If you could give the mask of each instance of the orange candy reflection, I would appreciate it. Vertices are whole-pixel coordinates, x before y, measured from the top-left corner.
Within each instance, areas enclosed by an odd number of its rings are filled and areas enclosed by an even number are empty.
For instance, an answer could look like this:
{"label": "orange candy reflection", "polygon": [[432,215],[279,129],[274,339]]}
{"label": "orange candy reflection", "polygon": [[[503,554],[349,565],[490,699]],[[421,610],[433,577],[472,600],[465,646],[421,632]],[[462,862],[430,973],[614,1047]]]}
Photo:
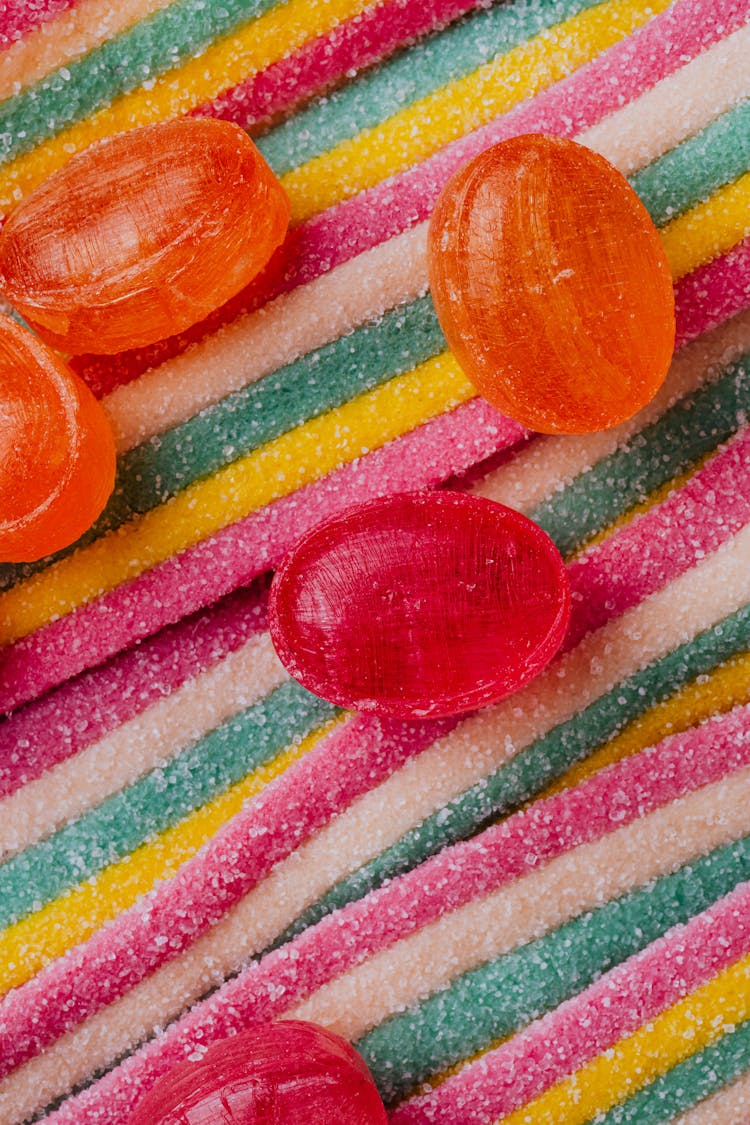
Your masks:
{"label": "orange candy reflection", "polygon": [[0,316],[0,562],[32,561],[65,547],[79,538],[100,514],[113,487],[115,471],[115,445],[104,411],[85,384],[49,349],[31,333],[11,320]]}
{"label": "orange candy reflection", "polygon": [[230,123],[209,119],[184,119],[129,131],[92,145],[46,181],[13,212],[0,235],[0,276],[6,298],[44,339],[66,353],[110,353],[151,343],[189,327],[232,297],[261,270],[286,234],[290,210],[283,188],[244,131]]}
{"label": "orange candy reflection", "polygon": [[552,433],[584,433],[608,428],[630,417],[651,400],[664,380],[672,356],[675,330],[672,279],[659,236],[645,208],[622,175],[603,158],[570,140],[529,134],[501,143],[477,157],[452,178],[439,197],[430,226],[430,281],[440,323],[461,366],[482,395],[501,411],[532,429]]}

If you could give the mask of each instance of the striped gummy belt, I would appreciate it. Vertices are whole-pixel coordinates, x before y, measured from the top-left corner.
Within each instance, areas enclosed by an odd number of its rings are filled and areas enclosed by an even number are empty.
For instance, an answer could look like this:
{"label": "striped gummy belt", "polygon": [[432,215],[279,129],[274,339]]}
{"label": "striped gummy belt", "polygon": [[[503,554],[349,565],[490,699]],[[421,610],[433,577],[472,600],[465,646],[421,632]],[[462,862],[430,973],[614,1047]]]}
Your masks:
{"label": "striped gummy belt", "polygon": [[[250,130],[291,197],[295,227],[261,278],[201,324],[145,350],[71,361],[102,399],[117,436],[117,490],[97,526],[73,548],[38,565],[0,568],[0,1121],[12,1125],[41,1116],[57,1125],[118,1124],[159,1074],[218,1038],[263,1019],[309,1017],[347,1036],[365,1056],[396,1125],[748,1124],[750,1120],[750,238],[750,0],[380,0],[12,0],[0,10],[0,206],[4,211],[85,144],[124,128],[185,113],[220,115]],[[535,129],[574,137],[610,158],[630,179],[659,228],[676,282],[678,346],[664,389],[640,415],[614,430],[582,437],[532,436],[479,400],[446,349],[427,290],[425,224],[440,187],[459,165],[497,140]],[[340,712],[287,679],[271,648],[265,616],[268,573],[303,530],[355,501],[393,491],[451,486],[506,502],[537,519],[566,555],[574,598],[570,634],[552,666],[514,698],[474,715],[431,723],[386,721]]]}

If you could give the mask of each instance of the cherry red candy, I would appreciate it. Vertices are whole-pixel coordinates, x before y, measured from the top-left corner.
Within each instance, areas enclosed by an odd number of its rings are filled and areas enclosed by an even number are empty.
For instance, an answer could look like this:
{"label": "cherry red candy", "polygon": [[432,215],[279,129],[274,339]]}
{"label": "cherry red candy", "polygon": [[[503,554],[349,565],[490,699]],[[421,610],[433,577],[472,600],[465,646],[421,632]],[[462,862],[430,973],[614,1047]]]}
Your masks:
{"label": "cherry red candy", "polygon": [[556,653],[565,634],[570,608],[569,582],[561,557],[549,537],[527,517],[490,500],[458,493],[405,493],[366,503],[326,521],[301,539],[282,563],[271,586],[270,627],[275,649],[288,671],[308,689],[338,705],[395,717],[435,717],[455,714],[498,701],[535,677]]}
{"label": "cherry red candy", "polygon": [[286,1021],[257,1027],[212,1045],[200,1061],[181,1063],[164,1076],[139,1103],[127,1125],[386,1125],[387,1115],[372,1078],[362,1058],[344,1039],[317,1025],[300,1021]]}

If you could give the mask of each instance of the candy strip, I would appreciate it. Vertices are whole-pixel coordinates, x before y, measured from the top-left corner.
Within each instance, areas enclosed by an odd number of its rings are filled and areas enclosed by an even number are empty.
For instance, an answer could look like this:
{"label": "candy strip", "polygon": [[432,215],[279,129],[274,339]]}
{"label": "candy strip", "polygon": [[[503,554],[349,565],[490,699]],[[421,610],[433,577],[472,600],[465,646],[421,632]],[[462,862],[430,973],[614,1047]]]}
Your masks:
{"label": "candy strip", "polygon": [[279,177],[367,130],[380,125],[402,107],[417,110],[422,99],[459,79],[464,78],[533,37],[596,5],[597,0],[554,0],[543,6],[492,7],[477,11],[423,45],[419,53],[404,54],[313,104],[258,138],[258,146]]}
{"label": "candy strip", "polygon": [[458,410],[444,415],[314,484],[270,505],[249,520],[234,524],[213,538],[151,570],[103,598],[54,623],[3,653],[0,710],[9,710],[33,698],[56,683],[103,660],[145,636],[214,601],[273,566],[306,528],[351,504],[394,490],[431,487],[520,439],[524,433],[516,424],[502,418],[477,398]]}
{"label": "candy strip", "polygon": [[[389,1103],[400,1099],[423,1082],[474,1053],[485,1050],[493,1041],[512,1035],[543,1012],[551,1010],[592,983],[602,973],[644,949],[673,926],[686,923],[732,890],[750,874],[750,840],[725,845],[667,875],[592,910],[499,958],[485,962],[426,999],[418,1007],[393,1015],[356,1043],[383,1095]],[[549,973],[538,973],[540,963],[554,968]]]}
{"label": "candy strip", "polygon": [[127,910],[161,881],[170,878],[240,811],[248,800],[256,796],[312,749],[331,728],[331,723],[311,732],[309,721],[302,729],[303,736],[288,748],[259,763],[252,746],[246,762],[252,767],[249,773],[218,796],[201,804],[183,819],[159,834],[153,842],[145,843],[119,862],[111,864],[96,877],[74,887],[69,893],[7,928],[0,936],[3,959],[0,974],[0,990],[5,991],[20,986],[52,960],[87,938],[105,923]]}
{"label": "candy strip", "polygon": [[[697,201],[709,199],[722,185],[739,178],[750,166],[750,99],[746,99],[692,136],[640,171],[632,178],[632,185],[646,206],[656,225],[663,225]],[[700,57],[704,59],[712,53],[713,48]],[[678,201],[675,197],[681,194],[683,198]]]}
{"label": "candy strip", "polygon": [[239,590],[197,617],[189,618],[153,637],[137,648],[123,653],[108,665],[92,671],[83,679],[70,681],[53,694],[6,719],[0,727],[0,797],[6,797],[39,777],[42,773],[107,735],[212,666],[266,628],[264,586]]}
{"label": "candy strip", "polygon": [[153,835],[165,830],[233,785],[251,768],[265,764],[291,742],[302,738],[330,718],[336,709],[306,692],[296,682],[287,682],[174,756],[164,766],[149,773],[43,841],[0,865],[0,926],[6,927],[57,897],[67,888],[88,879],[109,864],[131,853]]}
{"label": "candy strip", "polygon": [[[78,1098],[69,1102],[52,1120],[62,1122],[72,1110],[85,1122],[97,1101],[113,1113],[123,1110],[136,1079],[141,1090],[184,1053],[196,1034],[204,1043],[231,1032],[232,1028],[285,1013],[329,983],[405,937],[525,873],[531,865],[539,868],[581,844],[599,840],[612,829],[610,800],[617,794],[618,828],[710,781],[714,767],[726,774],[729,754],[740,769],[738,747],[730,748],[718,730],[721,722],[725,734],[741,720],[739,712],[732,718],[717,721],[688,736],[681,735],[592,779],[577,790],[571,790],[488,831],[476,840],[448,850],[419,869],[315,927],[294,941],[292,958],[288,948],[268,955],[229,983]],[[690,962],[695,977],[710,968],[715,972],[717,958],[738,956],[730,924],[723,934],[721,922],[733,911],[725,905],[713,912],[714,936],[722,951],[695,940],[702,953]],[[691,924],[690,936],[703,940],[706,921]]]}
{"label": "candy strip", "polygon": [[[571,670],[563,681],[555,669],[524,691],[529,703],[523,713],[529,717],[522,720],[514,709],[502,705],[465,722],[460,729],[458,738],[445,737],[430,753],[414,759],[403,773],[404,782],[419,801],[432,801],[438,806],[450,798],[450,793],[444,793],[445,788],[453,786],[453,794],[458,793],[491,769],[493,757],[497,764],[511,752],[511,748],[520,749],[523,745],[522,727],[530,728],[525,737],[527,742],[559,722],[571,717],[580,707],[583,701],[571,692],[569,685],[574,674],[572,661],[577,661],[581,668],[592,668],[597,645],[602,652],[611,644],[610,633],[604,629],[567,658]],[[94,971],[93,963],[98,947],[117,940],[119,954],[129,966],[130,984],[143,977],[150,963],[138,958],[139,951],[145,957],[147,948],[149,958],[157,957],[157,964],[164,960],[166,951],[137,946],[134,934],[144,923],[143,917],[125,915],[108,929],[94,936],[87,945],[62,962],[51,965],[48,971],[29,983],[24,990],[41,990],[37,993],[42,1003],[46,1003],[46,997],[54,998],[57,988],[47,976],[60,974],[60,985],[64,984],[67,972],[75,973],[79,958],[83,958],[77,970],[82,973],[84,962],[90,966],[86,973],[97,986],[98,1006],[115,998],[107,989],[115,988],[118,996],[127,985],[121,977],[106,984],[106,964],[111,963],[102,949],[102,970]],[[185,881],[179,877],[156,893],[168,903],[170,912],[177,910],[177,916],[168,923],[164,920],[158,921],[159,911],[153,910],[148,925],[168,925],[174,936],[172,954],[177,952],[177,931],[183,932],[183,945],[195,939],[202,930],[232,905],[232,900],[224,899],[218,916],[212,919],[204,905],[199,917],[186,907],[184,896],[200,896],[202,883],[201,870],[206,863],[219,863],[218,870],[222,869],[220,857],[222,847],[227,846],[227,837],[216,841],[204,853],[185,868]],[[358,784],[357,771],[364,770],[369,778],[364,789],[370,789],[376,783],[369,773],[376,770],[372,757],[384,753],[390,765],[385,772],[390,774],[395,766],[393,754],[411,757],[438,736],[434,725],[427,728],[423,726],[413,735],[409,736],[407,727],[392,746],[384,747],[378,739],[362,742],[357,736],[357,724],[347,728],[346,735],[334,749],[328,740],[327,753],[333,757],[336,750],[352,755],[358,767],[356,772],[349,763],[349,776],[342,778],[341,783]],[[325,811],[334,795],[330,791],[330,776],[340,776],[330,767],[326,775],[329,779],[324,801],[320,795],[314,810],[308,798],[298,823],[291,827],[287,813],[281,835],[282,842],[293,831],[298,843],[308,835],[305,826],[313,815],[318,826],[324,823]],[[613,683],[624,677],[613,672],[611,656],[603,665],[598,681],[591,673],[574,679],[595,699],[606,683]],[[237,897],[246,892],[257,861],[245,844],[241,852],[245,864],[244,887],[240,890],[239,871],[234,880],[232,893]],[[671,589],[670,609],[664,615],[664,619],[679,623],[685,611],[681,588],[675,582]],[[54,1019],[72,1021],[72,1005],[64,1004],[61,998],[54,1010]],[[736,586],[737,578],[730,579],[728,572],[719,587],[723,596],[731,595]],[[280,857],[266,836],[267,843],[263,858],[265,863]],[[399,806],[389,802],[382,791],[378,803],[381,819],[383,807],[398,812]],[[487,728],[484,754],[478,752],[477,739],[482,736],[483,728]],[[244,817],[237,817],[235,823],[236,831],[249,832]],[[420,815],[416,800],[407,806],[409,815],[418,819]],[[77,992],[75,1002],[88,1005],[92,1002],[93,994],[88,992],[85,1000]],[[289,784],[298,779],[302,783],[304,772],[299,766]],[[730,560],[728,555],[722,554],[714,557],[719,566]],[[497,723],[506,731],[505,739],[496,737]],[[266,816],[262,803],[253,810],[256,816]],[[613,628],[624,629],[626,637],[629,622],[615,623]],[[422,773],[417,787],[411,787],[410,782],[415,780],[415,770]],[[313,753],[306,760],[314,770],[317,758]],[[468,742],[472,747],[472,755],[467,759],[465,747]],[[217,892],[214,888],[210,900],[218,905]],[[555,698],[545,699],[545,683],[547,697],[552,686]],[[618,534],[626,537],[633,532],[630,528]],[[87,1006],[80,1018],[93,1013]],[[667,510],[665,517],[671,525],[671,511]],[[633,561],[638,569],[641,562],[633,555]],[[626,645],[625,653],[631,661],[632,654]],[[655,529],[650,532],[655,539],[659,537]],[[432,778],[426,776],[426,770],[431,770]],[[28,1011],[28,1004],[24,1003],[23,1012]],[[150,967],[157,967],[151,959]],[[9,1018],[6,1006],[4,1016]],[[700,549],[696,543],[692,550]],[[297,803],[292,799],[292,807]]]}
{"label": "candy strip", "polygon": [[[715,979],[708,994],[711,999],[725,996],[720,973],[738,963],[731,980],[739,988],[750,979],[743,961],[750,947],[750,930],[745,923],[750,889],[745,883],[718,904],[667,935],[520,1034],[453,1077],[431,1095],[409,1101],[392,1114],[394,1125],[435,1120],[438,1112],[445,1123],[461,1121],[467,1125],[506,1116],[580,1067],[705,985]],[[558,1048],[539,1057],[544,1044],[553,1040]],[[648,1058],[644,1050],[644,1077],[648,1071]],[[692,996],[700,1019],[699,997]],[[682,1044],[692,1042],[683,1029]],[[721,1023],[717,1022],[716,1034],[721,1034]],[[533,1067],[527,1064],[532,1057],[537,1061]],[[642,1042],[646,1046],[647,1027]],[[539,1121],[548,1120],[540,1112]]]}
{"label": "candy strip", "polygon": [[[468,960],[475,963],[498,949],[522,951],[526,941],[610,896],[637,887],[696,856],[696,847],[705,850],[734,838],[746,828],[747,769],[682,799],[677,806],[662,808],[639,821],[611,832],[594,845],[585,845],[520,878],[499,893],[459,909],[437,925],[444,931],[447,927]],[[165,1022],[165,1013],[175,1016],[221,978],[217,964],[239,959],[230,944],[233,937],[259,942],[258,915],[251,913],[251,902],[246,900],[225,923],[202,939],[184,958],[164,967],[122,999],[26,1065],[0,1085],[0,1106],[21,1117],[93,1074]],[[399,944],[398,949],[406,954],[412,941],[429,940],[431,927]],[[663,849],[653,848],[655,833],[667,831],[669,841]],[[451,957],[446,963],[448,979],[460,969]],[[566,895],[561,909],[561,887],[570,887],[573,879],[576,893]],[[707,905],[719,895],[716,882],[708,898]],[[597,890],[593,893],[592,877],[586,871],[597,874]],[[402,983],[409,981],[406,955]],[[399,1068],[399,1057],[394,1055],[390,1066]]]}
{"label": "candy strip", "polygon": [[[729,1092],[723,1089],[736,1080],[750,1065],[750,1020],[729,1029],[715,1044],[703,1049],[652,1082],[639,1092],[613,1108],[602,1119],[602,1125],[658,1125],[675,1119],[675,1114],[692,1108],[717,1091],[721,1091],[720,1097]],[[710,1120],[725,1122],[731,1119],[720,1112]],[[692,1115],[688,1114],[686,1118],[680,1117],[681,1122],[690,1120]]]}
{"label": "candy strip", "polygon": [[[275,10],[274,0],[228,0],[222,6],[215,1],[176,0],[69,65],[67,79],[57,71],[0,105],[0,156],[8,174],[14,157],[34,150],[36,145],[90,129],[97,120],[119,121],[119,128],[109,128],[109,134],[146,121],[171,117],[210,98],[235,83],[253,69],[260,69],[282,55],[282,35],[289,35],[288,47],[296,46],[359,12],[366,5],[348,0],[325,0],[316,12],[305,11],[304,20],[297,0]],[[144,73],[153,75],[152,99],[145,98],[141,85]],[[191,58],[202,48],[207,70],[203,73]],[[101,130],[90,135],[90,140],[106,134]]]}
{"label": "candy strip", "polygon": [[562,1119],[572,1125],[582,1125],[649,1081],[704,1047],[715,1043],[726,1027],[750,1018],[750,958],[745,957],[623,1041],[606,1054],[597,1058],[557,1087],[504,1119],[510,1125],[523,1125],[531,1112],[541,1125],[554,1125]]}
{"label": "candy strip", "polygon": [[283,176],[281,181],[290,196],[293,221],[301,221],[371,187],[434,154],[439,149],[509,111],[515,105],[549,87],[629,35],[666,6],[665,0],[657,0],[649,10],[638,0],[611,0],[569,18],[551,31],[544,31],[463,79],[455,80],[439,91],[420,100],[380,125],[364,131]]}
{"label": "candy strip", "polygon": [[178,752],[279,687],[286,677],[274,653],[268,633],[251,638],[247,643],[107,735],[43,773],[39,778],[0,802],[0,855],[3,859],[27,849],[136,781],[150,770],[164,767]]}
{"label": "candy strip", "polygon": [[676,287],[677,345],[696,339],[703,331],[712,329],[729,317],[734,316],[747,306],[750,295],[750,240],[746,239],[733,248],[727,255],[717,258],[683,278]]}
{"label": "candy strip", "polygon": [[663,101],[659,88],[653,88],[628,104],[616,115],[602,121],[581,135],[582,143],[607,155],[625,175],[631,175],[671,149],[683,138],[697,132],[750,93],[742,62],[747,53],[750,35],[746,26],[717,43],[674,74],[670,82],[670,92],[675,104],[682,104],[682,113],[664,116]]}
{"label": "candy strip", "polygon": [[104,364],[97,357],[79,369],[97,382],[128,381],[204,337],[208,331],[292,289],[311,281],[427,218],[441,185],[460,165],[491,144],[517,133],[537,131],[575,135],[665,78],[724,35],[745,23],[750,6],[731,0],[679,0],[628,40],[593,61],[589,66],[474,135],[454,143],[423,165],[397,177],[386,188],[377,188],[300,227],[288,241],[288,248],[264,279],[208,321],[152,349],[126,354]]}
{"label": "candy strip", "polygon": [[115,9],[104,0],[77,0],[75,6],[61,10],[57,4],[53,19],[39,25],[0,54],[0,100],[18,94],[20,89],[38,81],[51,72],[72,62],[167,5],[172,0],[123,0]]}
{"label": "candy strip", "polygon": [[[746,173],[732,184],[722,188],[704,204],[677,218],[662,231],[662,237],[673,274],[678,278],[719,254],[727,251],[750,234],[750,223],[747,216],[750,199],[750,173]],[[698,242],[702,242],[701,251],[696,253]]]}
{"label": "candy strip", "polygon": [[474,0],[432,0],[418,7],[409,0],[385,0],[375,8],[366,9],[353,19],[338,25],[329,33],[314,40],[206,104],[192,111],[197,114],[223,118],[249,128],[255,123],[279,113],[323,90],[349,72],[359,71],[386,57],[398,47],[432,31],[438,31],[474,7]]}

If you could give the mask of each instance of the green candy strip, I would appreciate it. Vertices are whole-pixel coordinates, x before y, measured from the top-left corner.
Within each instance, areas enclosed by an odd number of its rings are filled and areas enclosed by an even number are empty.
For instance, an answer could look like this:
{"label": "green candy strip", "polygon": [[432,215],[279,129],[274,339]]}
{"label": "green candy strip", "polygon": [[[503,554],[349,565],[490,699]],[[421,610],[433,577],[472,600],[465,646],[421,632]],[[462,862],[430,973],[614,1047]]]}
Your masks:
{"label": "green candy strip", "polygon": [[528,515],[553,538],[563,556],[571,554],[591,536],[606,527],[621,514],[692,465],[727,439],[742,425],[750,409],[750,357],[749,353],[722,371],[722,375],[685,399],[678,402],[658,420],[638,433],[628,445],[616,451],[579,476],[565,489],[552,495]]}
{"label": "green candy strip", "polygon": [[235,784],[247,774],[272,760],[285,748],[305,737],[337,713],[334,707],[307,692],[296,683],[287,682],[264,699],[229,720],[179,754],[162,768],[156,769],[67,826],[0,866],[0,928],[5,928],[131,852],[153,835],[160,833]]}
{"label": "green candy strip", "polygon": [[[606,971],[644,949],[673,926],[690,920],[750,876],[750,836],[725,846],[670,874],[573,920],[546,935],[465,974],[412,1009],[388,1019],[364,1036],[356,1045],[372,1073],[385,1102],[393,1103],[438,1072],[489,1047],[495,1039],[507,1037],[583,990]],[[621,1120],[644,1125],[645,1118],[629,1116]]]}
{"label": "green candy strip", "polygon": [[674,694],[679,688],[750,647],[750,606],[745,607],[616,686],[573,718],[560,725],[424,821],[368,863],[334,886],[327,894],[309,908],[274,942],[274,948],[287,942],[331,912],[362,897],[388,880],[412,869],[448,846],[473,835],[492,821],[531,798],[653,706]]}
{"label": "green candy strip", "polygon": [[745,100],[718,118],[703,130],[635,175],[630,182],[646,206],[655,224],[661,226],[700,201],[706,200],[721,187],[735,180],[745,173],[750,166],[750,100]]}
{"label": "green candy strip", "polygon": [[722,1036],[717,1042],[681,1063],[597,1120],[599,1125],[663,1125],[735,1081],[750,1067],[750,1021],[746,1021]]}
{"label": "green candy strip", "polygon": [[87,117],[115,99],[174,67],[243,23],[256,18],[275,5],[276,0],[177,0],[139,23],[72,63],[55,71],[37,83],[0,104],[0,166]]}
{"label": "green candy strip", "polygon": [[560,22],[602,1],[596,0],[521,0],[513,5],[499,4],[472,13],[424,43],[418,52],[405,51],[332,94],[313,102],[311,106],[256,140],[257,145],[277,175],[282,175],[383,121],[450,82],[468,75],[483,65]]}

